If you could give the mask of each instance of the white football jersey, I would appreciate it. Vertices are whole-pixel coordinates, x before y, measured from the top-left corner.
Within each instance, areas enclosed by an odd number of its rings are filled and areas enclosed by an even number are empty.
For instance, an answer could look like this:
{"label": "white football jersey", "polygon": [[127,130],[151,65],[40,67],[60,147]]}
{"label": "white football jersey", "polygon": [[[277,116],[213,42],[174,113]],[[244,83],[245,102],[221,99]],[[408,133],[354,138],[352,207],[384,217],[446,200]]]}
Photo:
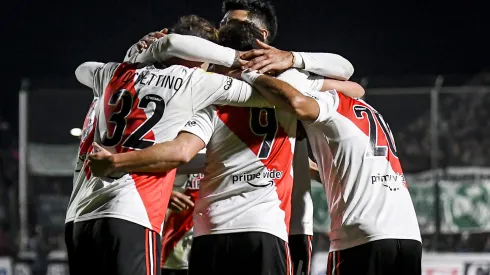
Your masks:
{"label": "white football jersey", "polygon": [[[271,108],[248,108],[225,106],[212,107],[199,111],[187,124],[183,131],[192,133],[201,138],[207,145],[205,175],[201,182],[199,198],[195,205],[194,218],[195,225],[194,236],[254,231],[270,233],[286,241],[291,213],[291,196],[293,181],[293,173],[292,166],[296,132],[297,117],[289,113]],[[324,79],[310,80],[307,73],[301,73],[296,70],[291,70],[278,77],[301,90],[308,89],[320,89]]]}
{"label": "white football jersey", "polygon": [[83,194],[79,193],[84,183],[91,177],[91,173],[86,161],[87,160],[87,156],[93,149],[94,134],[96,125],[95,120],[96,107],[98,106],[99,96],[95,95],[87,113],[83,124],[76,164],[73,177],[73,188],[69,203],[68,203],[65,223],[71,222],[75,219],[76,213],[76,209],[78,201]]}
{"label": "white football jersey", "polygon": [[[200,69],[180,66],[172,66],[164,69],[127,63],[108,63],[95,70],[87,70],[93,73],[93,88],[102,94],[98,103],[99,107],[96,116],[97,125],[94,140],[113,153],[118,153],[147,148],[153,144],[172,140],[196,111],[215,103],[225,104],[232,103],[260,107],[268,103],[257,93],[252,93],[252,87],[244,82],[221,75],[206,72]],[[175,170],[168,173],[136,173],[112,175],[107,178],[91,178],[84,186],[83,197],[78,201],[75,222],[108,217],[123,219],[143,226],[160,233],[164,219],[175,175]]]}
{"label": "white football jersey", "polygon": [[316,121],[311,123],[305,123],[306,129],[311,146],[319,167],[320,173],[326,192],[331,219],[330,251],[342,250],[380,239],[410,239],[421,241],[421,236],[414,208],[397,154],[395,144],[389,127],[378,112],[364,101],[351,98],[334,91],[324,93],[312,92],[311,96],[317,101],[320,107],[320,112]]}
{"label": "white football jersey", "polygon": [[291,215],[289,235],[313,235],[313,203],[311,195],[311,187],[310,170],[308,158],[308,154],[307,139],[305,138],[301,140],[297,139],[294,152],[293,166],[294,174],[294,181],[292,193],[291,208]]}

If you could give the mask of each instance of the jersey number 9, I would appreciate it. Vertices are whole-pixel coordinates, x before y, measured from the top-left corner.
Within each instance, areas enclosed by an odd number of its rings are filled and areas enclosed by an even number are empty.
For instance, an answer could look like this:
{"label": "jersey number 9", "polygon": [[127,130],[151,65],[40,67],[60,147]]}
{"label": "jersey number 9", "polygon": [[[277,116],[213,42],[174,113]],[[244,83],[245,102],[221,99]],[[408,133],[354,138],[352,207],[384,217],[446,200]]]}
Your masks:
{"label": "jersey number 9", "polygon": [[260,159],[267,159],[271,152],[278,128],[276,117],[275,110],[271,108],[250,108],[250,128],[253,133],[258,136],[262,136],[263,138],[257,157]]}

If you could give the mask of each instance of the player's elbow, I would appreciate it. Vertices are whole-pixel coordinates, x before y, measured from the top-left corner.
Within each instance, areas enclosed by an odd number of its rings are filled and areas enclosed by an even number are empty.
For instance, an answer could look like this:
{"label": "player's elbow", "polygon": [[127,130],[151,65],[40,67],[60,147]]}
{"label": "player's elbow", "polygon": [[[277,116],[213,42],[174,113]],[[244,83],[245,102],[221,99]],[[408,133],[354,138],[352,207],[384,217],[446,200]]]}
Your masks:
{"label": "player's elbow", "polygon": [[354,96],[352,97],[356,98],[360,98],[364,96],[365,94],[365,90],[360,84],[353,82],[352,83],[352,89]]}
{"label": "player's elbow", "polygon": [[301,120],[306,120],[308,121],[317,119],[316,118],[316,116],[312,113],[314,113],[309,103],[309,101],[307,97],[302,95],[301,96],[297,96],[293,97],[290,101],[290,105],[291,107],[294,111],[297,117]]}
{"label": "player's elbow", "polygon": [[176,149],[174,157],[175,157],[175,161],[179,163],[181,165],[183,165],[189,162],[193,157],[190,152],[190,151],[186,145],[184,144],[178,144],[178,146],[176,146]]}
{"label": "player's elbow", "polygon": [[336,75],[339,80],[348,80],[352,76],[354,72],[354,68],[351,62],[345,58],[340,55],[336,54],[335,53],[335,58],[336,62],[334,63],[338,64],[337,69]]}
{"label": "player's elbow", "polygon": [[182,45],[182,38],[180,35],[174,34],[169,34],[164,37],[160,38],[159,45],[160,46],[158,50],[160,52],[164,52],[168,54],[172,54],[173,53],[178,52],[179,46],[180,45]]}
{"label": "player's elbow", "polygon": [[92,76],[90,70],[90,63],[92,62],[84,62],[76,68],[75,73],[76,79],[82,84],[90,88],[92,88],[93,83],[91,82],[93,78],[90,76]]}

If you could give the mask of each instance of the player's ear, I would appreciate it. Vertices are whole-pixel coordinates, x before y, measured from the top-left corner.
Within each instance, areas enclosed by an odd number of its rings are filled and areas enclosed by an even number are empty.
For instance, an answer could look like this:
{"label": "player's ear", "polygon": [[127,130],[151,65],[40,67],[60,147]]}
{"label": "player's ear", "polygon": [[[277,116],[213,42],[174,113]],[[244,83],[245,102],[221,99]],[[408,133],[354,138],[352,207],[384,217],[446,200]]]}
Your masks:
{"label": "player's ear", "polygon": [[261,31],[265,42],[268,43],[269,31],[265,29],[260,29]]}

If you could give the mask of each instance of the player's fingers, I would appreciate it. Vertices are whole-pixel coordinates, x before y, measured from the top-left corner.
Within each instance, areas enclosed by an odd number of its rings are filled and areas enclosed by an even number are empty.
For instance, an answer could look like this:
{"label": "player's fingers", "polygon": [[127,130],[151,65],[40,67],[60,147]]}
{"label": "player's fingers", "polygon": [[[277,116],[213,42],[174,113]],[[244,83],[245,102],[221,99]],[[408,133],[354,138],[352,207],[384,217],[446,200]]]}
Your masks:
{"label": "player's fingers", "polygon": [[182,198],[182,202],[186,205],[186,208],[194,207],[194,203],[189,196],[184,196],[186,197]]}
{"label": "player's fingers", "polygon": [[98,153],[93,153],[88,155],[88,159],[91,161],[98,160],[100,159],[100,154]]}
{"label": "player's fingers", "polygon": [[272,63],[274,61],[271,59],[266,59],[262,61],[255,64],[251,67],[250,66],[250,70],[258,70],[262,71],[263,68],[268,65]]}
{"label": "player's fingers", "polygon": [[249,61],[241,59],[238,59],[239,64],[242,66],[246,65]]}
{"label": "player's fingers", "polygon": [[275,49],[275,48],[257,39],[256,40],[259,46],[263,48],[264,49]]}
{"label": "player's fingers", "polygon": [[161,33],[168,34],[169,30],[167,28],[163,28],[165,29],[161,30]]}
{"label": "player's fingers", "polygon": [[175,212],[179,212],[182,210],[178,208],[173,202],[169,202],[168,208],[173,211]]}
{"label": "player's fingers", "polygon": [[263,55],[254,58],[248,62],[248,63],[244,65],[244,69],[251,68],[252,68],[257,64],[263,61],[268,59],[268,57],[267,55]]}
{"label": "player's fingers", "polygon": [[243,59],[249,60],[256,57],[263,55],[265,52],[265,50],[261,49],[255,49],[246,52],[239,57]]}
{"label": "player's fingers", "polygon": [[167,34],[160,32],[155,32],[153,36],[154,38],[158,39],[163,37]]}
{"label": "player's fingers", "polygon": [[95,142],[92,143],[94,144],[92,144],[96,152],[102,151],[106,151],[104,148]]}
{"label": "player's fingers", "polygon": [[266,73],[271,75],[275,75],[277,74],[276,69],[277,69],[275,65],[273,63],[271,64],[270,64],[264,67],[259,70],[261,74],[262,73]]}
{"label": "player's fingers", "polygon": [[172,206],[179,211],[181,211],[185,209],[185,205],[184,203],[179,200],[181,199],[175,198],[171,201]]}
{"label": "player's fingers", "polygon": [[141,41],[140,40],[137,44],[138,51],[142,51],[142,50],[147,48],[148,47],[146,43],[147,42]]}

